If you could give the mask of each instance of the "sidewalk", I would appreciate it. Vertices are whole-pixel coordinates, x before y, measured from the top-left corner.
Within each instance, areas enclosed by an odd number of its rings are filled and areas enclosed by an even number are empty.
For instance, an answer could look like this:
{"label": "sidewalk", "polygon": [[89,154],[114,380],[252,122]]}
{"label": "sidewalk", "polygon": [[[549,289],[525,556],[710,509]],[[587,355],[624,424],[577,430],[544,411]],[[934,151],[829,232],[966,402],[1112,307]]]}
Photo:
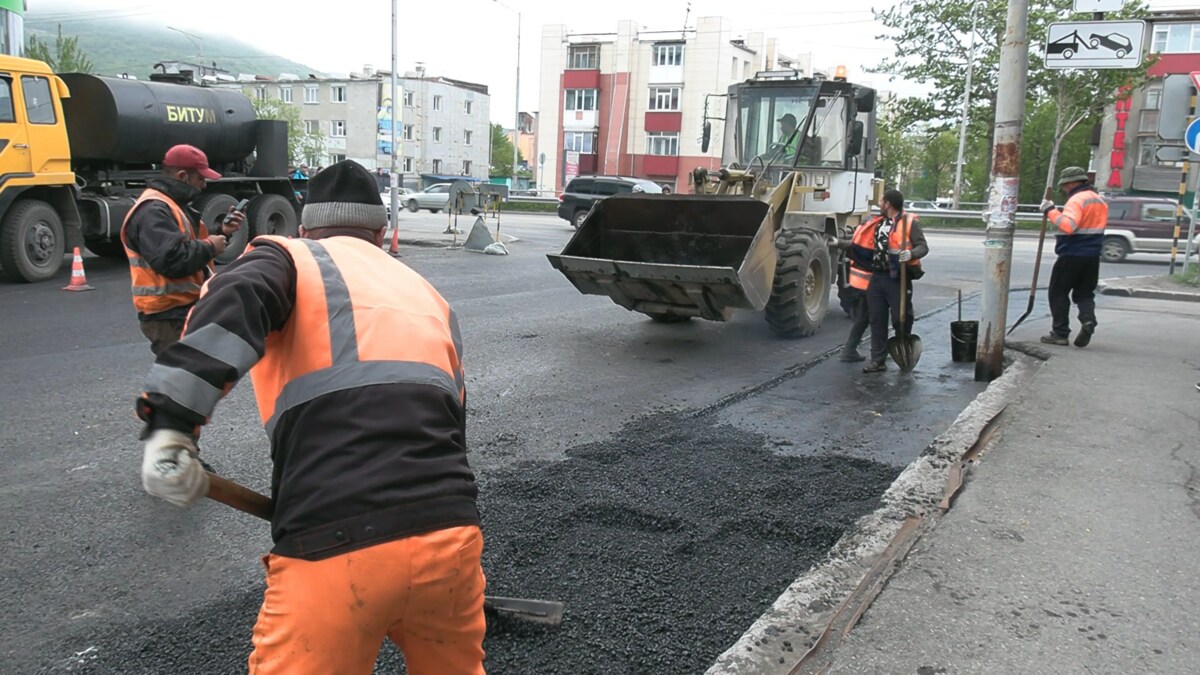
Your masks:
{"label": "sidewalk", "polygon": [[[1200,397],[1200,304],[1112,297],[1102,299],[1098,311],[1101,323],[1089,348],[1055,347],[1020,397],[1006,411],[1000,434],[976,465],[952,510],[914,546],[899,570],[834,655],[830,673],[1193,673],[1200,662]],[[1049,323],[1044,317],[1017,331],[1016,339],[1035,343]]]}
{"label": "sidewalk", "polygon": [[1097,289],[1100,294],[1167,300],[1176,300],[1200,302],[1200,287],[1187,285],[1177,280],[1184,273],[1181,265],[1175,278],[1164,275],[1126,277],[1115,279],[1101,280]]}

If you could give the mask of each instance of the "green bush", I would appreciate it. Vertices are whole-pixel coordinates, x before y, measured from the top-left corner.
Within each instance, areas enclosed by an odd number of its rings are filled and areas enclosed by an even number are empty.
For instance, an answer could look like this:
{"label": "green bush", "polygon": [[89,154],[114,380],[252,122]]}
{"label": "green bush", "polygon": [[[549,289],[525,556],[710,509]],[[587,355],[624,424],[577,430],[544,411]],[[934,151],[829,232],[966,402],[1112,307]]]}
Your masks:
{"label": "green bush", "polygon": [[547,213],[556,213],[558,206],[557,202],[510,201],[503,204],[500,212]]}

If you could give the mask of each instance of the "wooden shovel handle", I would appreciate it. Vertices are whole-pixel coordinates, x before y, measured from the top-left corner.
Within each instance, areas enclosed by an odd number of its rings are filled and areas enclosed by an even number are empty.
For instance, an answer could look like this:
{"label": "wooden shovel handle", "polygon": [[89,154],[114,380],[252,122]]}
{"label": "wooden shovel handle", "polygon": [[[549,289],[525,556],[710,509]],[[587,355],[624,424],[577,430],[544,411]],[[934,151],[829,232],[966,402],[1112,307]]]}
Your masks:
{"label": "wooden shovel handle", "polygon": [[209,472],[209,488],[206,497],[265,520],[271,520],[273,512],[273,501],[268,497],[229,480]]}

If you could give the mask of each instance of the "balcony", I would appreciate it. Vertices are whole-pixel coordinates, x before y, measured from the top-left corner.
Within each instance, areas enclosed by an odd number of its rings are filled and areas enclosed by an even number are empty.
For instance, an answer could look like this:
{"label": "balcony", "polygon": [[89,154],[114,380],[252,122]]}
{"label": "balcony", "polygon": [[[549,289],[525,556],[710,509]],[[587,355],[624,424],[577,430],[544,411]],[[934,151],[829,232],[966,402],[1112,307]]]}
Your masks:
{"label": "balcony", "polygon": [[645,155],[643,159],[643,171],[647,176],[666,177],[674,177],[678,174],[679,160],[678,156]]}
{"label": "balcony", "polygon": [[651,111],[646,113],[645,120],[645,130],[649,132],[677,132],[681,131],[682,125],[682,112]]}
{"label": "balcony", "polygon": [[596,69],[594,70],[564,70],[562,77],[562,89],[600,89],[600,70]]}

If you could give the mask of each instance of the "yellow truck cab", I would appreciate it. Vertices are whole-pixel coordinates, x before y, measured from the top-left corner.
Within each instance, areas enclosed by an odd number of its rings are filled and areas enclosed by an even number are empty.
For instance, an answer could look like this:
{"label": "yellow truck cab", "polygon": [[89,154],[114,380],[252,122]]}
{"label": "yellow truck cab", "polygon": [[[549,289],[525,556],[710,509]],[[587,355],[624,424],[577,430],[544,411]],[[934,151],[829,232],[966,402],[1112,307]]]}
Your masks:
{"label": "yellow truck cab", "polygon": [[59,269],[67,246],[66,231],[78,233],[80,223],[75,201],[77,190],[70,159],[70,151],[62,101],[70,95],[67,85],[43,62],[11,56],[0,56],[0,269],[8,279],[34,281],[50,277]]}

